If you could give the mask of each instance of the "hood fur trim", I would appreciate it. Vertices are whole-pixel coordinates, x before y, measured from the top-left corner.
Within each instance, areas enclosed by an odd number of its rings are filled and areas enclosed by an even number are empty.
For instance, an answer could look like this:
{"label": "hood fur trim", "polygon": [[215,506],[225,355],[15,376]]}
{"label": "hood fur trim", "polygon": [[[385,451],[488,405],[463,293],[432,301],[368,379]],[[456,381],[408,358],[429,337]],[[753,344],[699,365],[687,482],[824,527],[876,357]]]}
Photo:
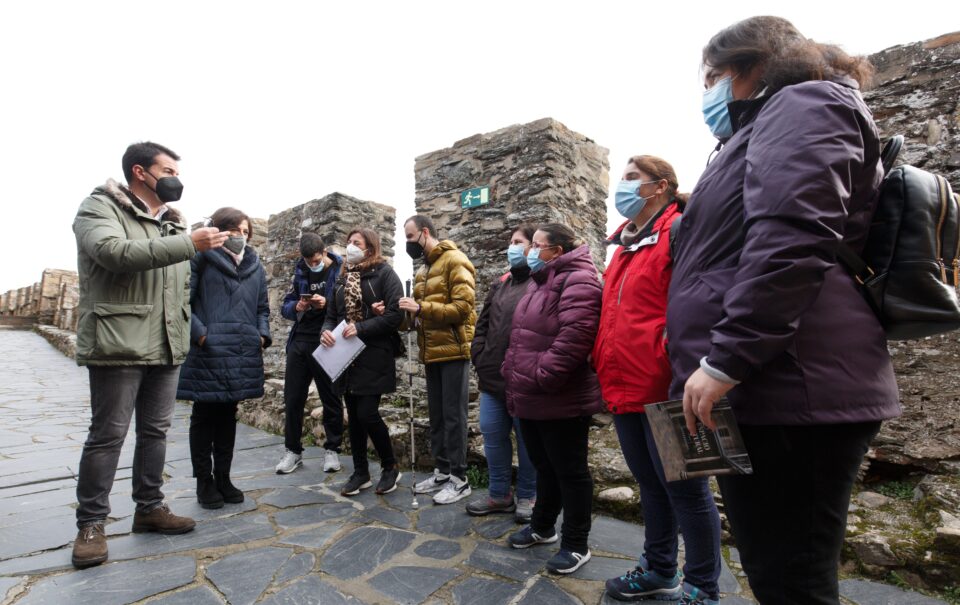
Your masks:
{"label": "hood fur trim", "polygon": [[[144,203],[140,200],[126,187],[113,179],[108,179],[104,185],[97,189],[109,196],[118,205],[126,209],[131,211],[135,208],[147,214],[150,214],[149,210]],[[187,225],[184,221],[183,217],[179,211],[167,205],[167,209],[161,220]]]}

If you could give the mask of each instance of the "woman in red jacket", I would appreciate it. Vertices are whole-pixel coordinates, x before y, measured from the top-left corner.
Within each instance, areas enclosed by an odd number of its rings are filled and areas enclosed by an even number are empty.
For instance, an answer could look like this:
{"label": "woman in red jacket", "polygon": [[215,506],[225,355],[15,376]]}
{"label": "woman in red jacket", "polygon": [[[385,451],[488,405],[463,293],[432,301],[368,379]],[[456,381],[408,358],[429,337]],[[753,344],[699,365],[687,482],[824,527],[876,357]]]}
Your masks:
{"label": "woman in red jacket", "polygon": [[[671,379],[665,334],[667,294],[672,272],[670,241],[671,226],[678,220],[687,196],[678,193],[677,176],[668,162],[654,156],[635,156],[629,160],[616,194],[616,208],[627,220],[609,241],[619,245],[606,269],[600,325],[592,355],[607,408],[612,412],[624,457],[640,488],[645,525],[645,544],[637,566],[625,575],[606,581],[607,594],[619,600],[685,598],[687,603],[716,603],[719,598],[718,579],[720,571],[719,518],[706,477],[667,483],[644,410],[646,404],[666,400]],[[683,571],[683,587],[677,563],[678,530],[685,538],[686,561]]]}

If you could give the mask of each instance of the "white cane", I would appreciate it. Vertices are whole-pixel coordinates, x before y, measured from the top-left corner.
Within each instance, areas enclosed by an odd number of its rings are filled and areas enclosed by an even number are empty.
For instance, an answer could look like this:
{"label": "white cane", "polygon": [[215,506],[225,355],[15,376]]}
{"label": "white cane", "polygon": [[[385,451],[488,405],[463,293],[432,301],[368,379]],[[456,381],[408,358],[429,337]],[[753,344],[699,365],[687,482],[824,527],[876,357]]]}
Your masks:
{"label": "white cane", "polygon": [[[416,495],[416,480],[415,459],[416,455],[415,442],[414,407],[413,378],[416,371],[412,356],[412,331],[413,325],[411,324],[407,332],[407,364],[406,371],[409,377],[409,390],[408,394],[409,402],[410,435],[411,451],[411,467],[412,485],[411,489],[413,496],[411,506],[416,509],[419,506]],[[407,280],[405,285],[406,287],[406,297],[411,297],[411,280]],[[409,321],[412,322],[413,318],[411,314]]]}

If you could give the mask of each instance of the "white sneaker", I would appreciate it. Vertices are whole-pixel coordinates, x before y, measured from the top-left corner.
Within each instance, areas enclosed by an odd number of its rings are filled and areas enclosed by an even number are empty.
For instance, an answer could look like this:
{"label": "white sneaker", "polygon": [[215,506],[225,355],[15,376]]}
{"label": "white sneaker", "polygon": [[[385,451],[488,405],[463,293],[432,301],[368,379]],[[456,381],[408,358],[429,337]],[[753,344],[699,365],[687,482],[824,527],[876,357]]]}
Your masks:
{"label": "white sneaker", "polygon": [[467,480],[451,475],[439,493],[433,497],[434,503],[439,505],[450,504],[458,501],[471,495],[472,491],[470,486]]}
{"label": "white sneaker", "polygon": [[335,472],[341,470],[341,464],[339,459],[339,455],[336,451],[330,450],[325,450],[323,469],[326,472]]}
{"label": "white sneaker", "polygon": [[277,474],[288,474],[292,472],[302,465],[302,455],[293,452],[289,450],[286,450],[284,456],[275,468]]}
{"label": "white sneaker", "polygon": [[414,492],[420,494],[433,492],[441,489],[450,479],[450,475],[440,473],[438,469],[434,469],[433,475],[415,485]]}

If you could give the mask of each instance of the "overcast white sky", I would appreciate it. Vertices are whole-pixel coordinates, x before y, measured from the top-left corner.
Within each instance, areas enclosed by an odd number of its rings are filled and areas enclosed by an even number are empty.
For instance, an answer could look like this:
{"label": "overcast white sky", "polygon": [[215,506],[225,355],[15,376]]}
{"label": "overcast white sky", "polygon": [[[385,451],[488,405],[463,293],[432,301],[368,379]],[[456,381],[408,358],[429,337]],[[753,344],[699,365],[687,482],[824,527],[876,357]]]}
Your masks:
{"label": "overcast white sky", "polygon": [[[0,292],[37,282],[44,268],[76,269],[76,250],[71,224],[79,202],[108,176],[121,180],[120,158],[128,143],[143,140],[159,141],[182,155],[181,178],[186,188],[179,207],[192,222],[227,204],[260,218],[335,191],[396,206],[399,219],[413,213],[415,157],[471,135],[550,116],[610,149],[611,182],[617,182],[627,157],[640,153],[660,155],[676,166],[682,191],[692,189],[714,144],[701,118],[700,51],[710,36],[726,25],[758,13],[788,17],[808,38],[839,44],[852,53],[869,53],[960,29],[956,3],[916,0],[903,4],[832,1],[616,2],[496,1],[472,2],[223,2],[219,1],[5,2],[0,6],[0,172],[4,186],[4,228],[0,237]],[[406,278],[411,267],[400,247],[399,273]]]}

